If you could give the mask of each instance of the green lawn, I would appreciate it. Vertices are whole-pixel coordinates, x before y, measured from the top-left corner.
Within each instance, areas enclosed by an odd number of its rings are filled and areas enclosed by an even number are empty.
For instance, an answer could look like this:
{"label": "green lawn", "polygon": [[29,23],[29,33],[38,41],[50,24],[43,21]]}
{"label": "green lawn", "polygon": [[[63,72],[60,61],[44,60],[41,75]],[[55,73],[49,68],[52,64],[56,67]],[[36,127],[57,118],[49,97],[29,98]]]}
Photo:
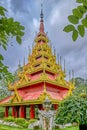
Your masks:
{"label": "green lawn", "polygon": [[[4,125],[0,125],[0,130],[30,130],[26,128],[20,128],[9,126]],[[79,130],[79,128],[77,127],[68,127],[70,128],[60,129],[53,129],[56,130]]]}
{"label": "green lawn", "polygon": [[11,126],[1,125],[0,125],[0,130],[30,130],[28,129],[22,128],[24,129]]}
{"label": "green lawn", "polygon": [[68,127],[64,129],[60,129],[63,130],[79,130],[79,127]]}

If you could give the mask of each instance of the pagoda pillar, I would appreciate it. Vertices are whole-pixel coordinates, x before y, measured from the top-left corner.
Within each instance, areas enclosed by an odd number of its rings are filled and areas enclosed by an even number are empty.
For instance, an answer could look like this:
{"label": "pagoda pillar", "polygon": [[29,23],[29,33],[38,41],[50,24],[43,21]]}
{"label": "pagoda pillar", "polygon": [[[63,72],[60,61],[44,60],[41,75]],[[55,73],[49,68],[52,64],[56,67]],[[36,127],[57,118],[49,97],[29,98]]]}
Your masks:
{"label": "pagoda pillar", "polygon": [[26,106],[20,106],[20,118],[26,118]]}
{"label": "pagoda pillar", "polygon": [[53,106],[55,111],[56,110],[58,109],[58,104],[54,104]]}
{"label": "pagoda pillar", "polygon": [[12,106],[12,117],[15,117],[15,106]]}
{"label": "pagoda pillar", "polygon": [[35,117],[35,110],[34,105],[30,105],[30,119],[34,119]]}
{"label": "pagoda pillar", "polygon": [[9,113],[9,107],[7,105],[5,108],[5,117],[8,117]]}
{"label": "pagoda pillar", "polygon": [[19,116],[19,107],[17,105],[15,108],[15,117],[18,118]]}

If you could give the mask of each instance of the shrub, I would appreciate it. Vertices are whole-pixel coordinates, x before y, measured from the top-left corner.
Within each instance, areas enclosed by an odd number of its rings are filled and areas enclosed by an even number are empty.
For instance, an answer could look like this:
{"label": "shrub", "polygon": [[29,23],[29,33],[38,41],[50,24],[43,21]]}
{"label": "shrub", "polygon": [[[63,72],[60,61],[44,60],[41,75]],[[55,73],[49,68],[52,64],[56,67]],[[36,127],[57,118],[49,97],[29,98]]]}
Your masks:
{"label": "shrub", "polygon": [[0,112],[0,118],[4,118],[4,112]]}
{"label": "shrub", "polygon": [[23,118],[15,118],[15,123],[23,127],[27,128],[29,123]]}
{"label": "shrub", "polygon": [[11,122],[15,122],[15,118],[10,116],[3,119],[6,121]]}
{"label": "shrub", "polygon": [[56,123],[61,124],[72,123],[76,122],[78,124],[87,124],[87,100],[85,98],[74,96],[72,96],[68,98],[64,101],[60,103],[62,104],[59,105],[58,112],[56,118]]}

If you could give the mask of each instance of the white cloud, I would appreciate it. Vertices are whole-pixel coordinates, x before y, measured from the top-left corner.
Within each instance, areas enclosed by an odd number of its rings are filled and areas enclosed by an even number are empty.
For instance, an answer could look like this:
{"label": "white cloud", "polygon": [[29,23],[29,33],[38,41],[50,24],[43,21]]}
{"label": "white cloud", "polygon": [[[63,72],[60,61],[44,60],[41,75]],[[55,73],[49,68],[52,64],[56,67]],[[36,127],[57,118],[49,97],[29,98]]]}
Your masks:
{"label": "white cloud", "polygon": [[51,25],[55,25],[58,21],[59,19],[60,21],[60,10],[59,12],[58,8],[54,8],[52,11],[50,17],[51,15],[50,19],[50,23]]}
{"label": "white cloud", "polygon": [[38,30],[38,29],[40,22],[35,18],[33,18],[33,25],[32,25],[34,30]]}

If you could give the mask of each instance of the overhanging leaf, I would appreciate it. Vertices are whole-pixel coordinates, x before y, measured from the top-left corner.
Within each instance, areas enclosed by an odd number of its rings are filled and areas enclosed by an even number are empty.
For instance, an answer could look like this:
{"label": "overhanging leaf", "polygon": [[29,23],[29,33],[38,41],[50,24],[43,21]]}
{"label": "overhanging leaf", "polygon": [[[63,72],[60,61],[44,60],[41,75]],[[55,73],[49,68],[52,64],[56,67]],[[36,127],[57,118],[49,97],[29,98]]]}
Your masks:
{"label": "overhanging leaf", "polygon": [[16,36],[16,40],[20,45],[22,41],[20,36]]}
{"label": "overhanging leaf", "polygon": [[68,16],[68,20],[72,23],[74,24],[78,24],[79,19],[73,15],[69,15],[71,16]]}
{"label": "overhanging leaf", "polygon": [[72,10],[74,16],[79,17],[77,18],[81,19],[83,15],[79,10],[78,8]]}
{"label": "overhanging leaf", "polygon": [[82,20],[82,24],[87,28],[87,18],[85,18]]}
{"label": "overhanging leaf", "polygon": [[74,30],[76,28],[74,26],[70,24],[71,25],[64,26],[66,27],[62,30],[66,32],[70,32]]}
{"label": "overhanging leaf", "polygon": [[78,25],[78,30],[81,37],[84,37],[85,31],[84,26],[82,25]]}
{"label": "overhanging leaf", "polygon": [[73,41],[76,41],[78,37],[78,31],[76,30],[74,30],[72,36]]}
{"label": "overhanging leaf", "polygon": [[0,53],[0,61],[5,59],[3,57]]}
{"label": "overhanging leaf", "polygon": [[1,16],[5,16],[5,11],[7,11],[4,7],[0,6],[0,14]]}
{"label": "overhanging leaf", "polygon": [[84,14],[85,12],[86,14],[86,8],[83,6],[81,5],[77,7],[80,11],[80,12]]}

